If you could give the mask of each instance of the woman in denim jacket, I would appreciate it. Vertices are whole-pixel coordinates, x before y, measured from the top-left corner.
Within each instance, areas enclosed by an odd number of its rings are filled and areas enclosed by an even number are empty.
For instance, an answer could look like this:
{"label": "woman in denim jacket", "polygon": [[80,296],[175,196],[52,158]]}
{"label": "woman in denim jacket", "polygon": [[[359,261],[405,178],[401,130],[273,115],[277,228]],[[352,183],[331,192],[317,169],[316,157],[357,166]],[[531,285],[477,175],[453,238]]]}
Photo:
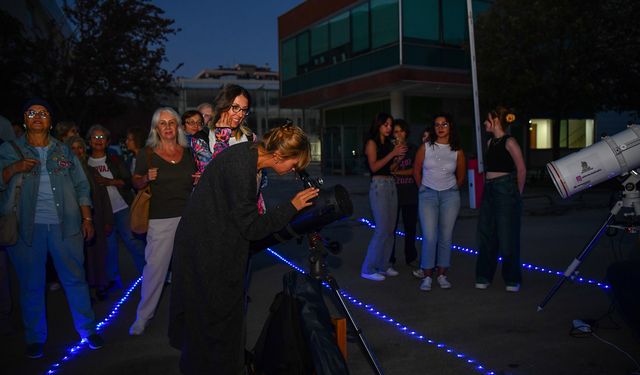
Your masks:
{"label": "woman in denim jacket", "polygon": [[91,216],[91,205],[89,184],[79,161],[69,148],[49,134],[52,122],[50,106],[44,100],[32,99],[26,103],[23,109],[26,134],[15,142],[23,154],[24,159],[17,155],[11,144],[5,143],[0,146],[0,170],[2,174],[0,189],[3,193],[3,209],[7,207],[7,200],[15,190],[17,181],[22,178],[21,194],[18,202],[19,236],[17,243],[7,248],[8,254],[18,276],[23,319],[26,330],[27,356],[37,358],[43,356],[43,347],[47,337],[47,330],[45,310],[45,263],[48,252],[51,256],[67,296],[77,333],[94,349],[102,347],[102,339],[96,333],[95,319],[90,300],[84,269],[83,241],[93,237],[94,233]]}

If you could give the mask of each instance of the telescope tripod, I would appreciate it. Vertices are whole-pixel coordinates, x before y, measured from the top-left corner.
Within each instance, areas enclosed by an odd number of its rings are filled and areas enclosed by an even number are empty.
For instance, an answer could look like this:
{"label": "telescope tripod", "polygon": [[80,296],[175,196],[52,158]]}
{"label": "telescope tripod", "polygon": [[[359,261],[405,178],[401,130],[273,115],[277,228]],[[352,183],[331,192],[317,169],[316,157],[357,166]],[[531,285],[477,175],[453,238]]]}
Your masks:
{"label": "telescope tripod", "polygon": [[[589,254],[603,233],[610,227],[618,213],[624,208],[631,209],[630,215],[640,217],[640,192],[637,185],[640,180],[640,175],[635,170],[631,170],[629,175],[622,183],[623,187],[622,198],[613,205],[607,218],[585,247],[575,258],[564,272],[562,276],[551,289],[537,308],[537,311],[541,311],[555,294],[567,279],[577,274],[577,270],[581,263]],[[631,226],[630,231],[637,231],[637,228]]]}
{"label": "telescope tripod", "polygon": [[325,245],[325,242],[318,232],[313,232],[308,235],[310,253],[309,258],[310,265],[309,274],[315,279],[323,281],[327,283],[333,294],[339,302],[340,307],[346,316],[350,325],[357,334],[361,347],[367,358],[375,374],[382,375],[383,372],[371,349],[365,339],[361,328],[358,326],[349,310],[343,297],[340,292],[340,288],[334,277],[328,272],[325,260],[327,253],[326,247],[339,252],[339,244],[334,242]]}

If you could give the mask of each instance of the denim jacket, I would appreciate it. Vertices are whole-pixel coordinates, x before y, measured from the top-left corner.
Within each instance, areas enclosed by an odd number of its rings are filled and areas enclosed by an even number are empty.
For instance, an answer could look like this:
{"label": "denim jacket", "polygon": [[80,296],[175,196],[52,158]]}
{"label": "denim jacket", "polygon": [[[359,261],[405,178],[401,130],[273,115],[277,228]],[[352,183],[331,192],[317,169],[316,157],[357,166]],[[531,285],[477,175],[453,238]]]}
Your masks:
{"label": "denim jacket", "polygon": [[[47,169],[50,175],[50,181],[63,238],[80,233],[82,216],[79,206],[84,205],[91,206],[90,191],[89,183],[78,159],[68,147],[53,137],[49,137],[49,148],[47,154]],[[38,164],[29,172],[23,173],[23,182],[18,207],[19,235],[27,244],[31,245],[34,226],[36,204],[39,188],[40,168]],[[13,196],[18,175],[16,173],[6,185],[0,177],[0,208],[2,214],[6,214],[10,205],[9,198]],[[5,142],[0,147],[0,171],[20,158],[9,143]],[[21,150],[25,158],[39,159],[37,150],[26,142],[26,137],[22,136],[15,142]]]}

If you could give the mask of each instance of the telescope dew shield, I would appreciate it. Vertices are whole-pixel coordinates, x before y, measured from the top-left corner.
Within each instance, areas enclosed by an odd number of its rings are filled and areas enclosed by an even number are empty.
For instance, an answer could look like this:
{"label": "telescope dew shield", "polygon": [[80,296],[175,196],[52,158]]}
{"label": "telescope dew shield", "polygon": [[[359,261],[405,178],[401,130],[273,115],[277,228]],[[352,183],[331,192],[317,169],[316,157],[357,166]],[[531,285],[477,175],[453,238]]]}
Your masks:
{"label": "telescope dew shield", "polygon": [[314,204],[300,211],[285,228],[258,241],[251,242],[250,247],[251,252],[255,253],[268,247],[314,231],[318,231],[323,227],[335,221],[351,216],[353,212],[353,206],[348,191],[341,185],[337,185],[327,189],[320,189],[319,194],[314,200]]}
{"label": "telescope dew shield", "polygon": [[625,173],[640,166],[640,139],[640,125],[630,125],[628,129],[610,137],[606,137],[601,141],[563,158],[547,164],[547,170],[552,179],[557,190],[562,197],[566,198],[576,193],[589,188],[596,184]]}

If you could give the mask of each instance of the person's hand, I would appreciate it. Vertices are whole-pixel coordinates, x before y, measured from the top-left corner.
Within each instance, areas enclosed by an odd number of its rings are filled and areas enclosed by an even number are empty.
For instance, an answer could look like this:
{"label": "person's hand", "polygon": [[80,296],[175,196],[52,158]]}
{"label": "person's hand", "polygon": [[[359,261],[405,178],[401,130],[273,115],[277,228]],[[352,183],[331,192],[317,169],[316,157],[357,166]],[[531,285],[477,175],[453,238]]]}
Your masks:
{"label": "person's hand", "polygon": [[312,205],[313,204],[310,200],[318,196],[320,190],[316,188],[308,188],[301,191],[295,195],[291,202],[293,204],[297,211],[299,211],[304,208]]}
{"label": "person's hand", "polygon": [[11,167],[15,174],[16,173],[20,173],[27,172],[31,171],[32,168],[38,164],[39,164],[39,160],[37,159],[30,158],[26,158],[17,161],[11,164]]}
{"label": "person's hand", "polygon": [[201,176],[201,172],[197,172],[191,175],[193,179],[193,185],[197,185]]}
{"label": "person's hand", "polygon": [[157,179],[158,172],[158,168],[151,168],[148,170],[147,177],[147,181],[153,181]]}
{"label": "person's hand", "polygon": [[95,231],[93,226],[92,221],[86,220],[82,220],[81,230],[85,241],[89,241],[94,237]]}
{"label": "person's hand", "polygon": [[100,175],[96,175],[95,178],[97,183],[102,186],[108,186],[112,185],[112,179],[106,178]]}
{"label": "person's hand", "polygon": [[392,154],[395,156],[403,156],[405,155],[407,151],[407,147],[406,144],[397,144],[392,151]]}
{"label": "person's hand", "polygon": [[113,225],[111,224],[105,224],[104,227],[104,232],[106,237],[110,236],[113,230]]}
{"label": "person's hand", "polygon": [[222,113],[218,122],[216,125],[216,127],[229,127],[231,124],[231,117],[228,112],[229,111],[226,111]]}

